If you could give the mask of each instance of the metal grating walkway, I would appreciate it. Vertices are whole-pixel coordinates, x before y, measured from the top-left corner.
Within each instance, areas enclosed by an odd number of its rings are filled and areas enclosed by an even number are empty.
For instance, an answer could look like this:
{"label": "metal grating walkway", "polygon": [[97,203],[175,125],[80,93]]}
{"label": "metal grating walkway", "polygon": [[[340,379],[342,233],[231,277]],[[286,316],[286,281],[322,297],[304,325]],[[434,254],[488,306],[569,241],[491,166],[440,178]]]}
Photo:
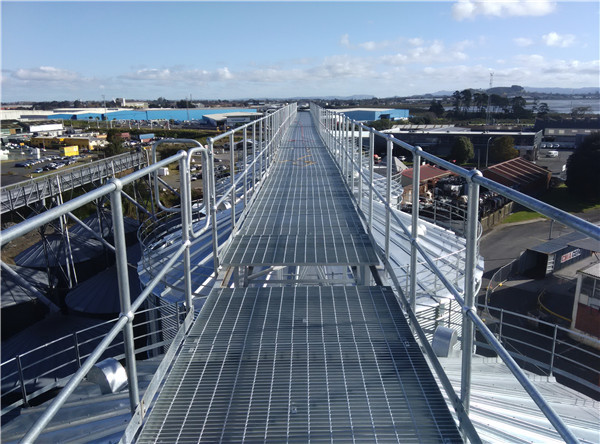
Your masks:
{"label": "metal grating walkway", "polygon": [[[460,434],[391,288],[380,286],[331,286],[277,286],[242,288],[213,288],[190,331],[136,442],[307,442],[311,441],[368,442],[462,442]],[[223,259],[224,266],[317,265],[375,265],[378,259],[334,163],[316,133],[308,113],[299,113],[297,121],[277,155],[276,162]]]}
{"label": "metal grating walkway", "polygon": [[137,442],[273,442],[339,441],[344,442],[461,442],[453,420],[391,290],[387,287],[341,287],[305,287],[221,289],[213,290],[198,318]]}
{"label": "metal grating walkway", "polygon": [[307,113],[299,113],[299,120],[280,149],[270,174],[243,224],[223,258],[223,264],[235,266],[278,265],[374,265],[378,263],[376,254],[362,226],[347,189],[333,160],[320,140]]}

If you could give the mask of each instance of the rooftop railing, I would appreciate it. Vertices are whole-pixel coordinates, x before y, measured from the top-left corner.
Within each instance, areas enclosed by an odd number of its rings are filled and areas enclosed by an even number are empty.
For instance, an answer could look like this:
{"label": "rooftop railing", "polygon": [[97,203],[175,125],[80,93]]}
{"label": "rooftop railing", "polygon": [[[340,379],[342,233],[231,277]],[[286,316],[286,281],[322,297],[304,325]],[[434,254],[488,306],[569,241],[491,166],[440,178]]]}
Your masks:
{"label": "rooftop railing", "polygon": [[[425,152],[420,147],[411,145],[351,119],[340,113],[311,105],[311,112],[318,125],[321,137],[335,159],[351,193],[357,196],[357,206],[363,213],[365,223],[369,232],[373,230],[374,199],[386,207],[385,240],[379,252],[381,260],[407,314],[457,413],[460,427],[467,437],[473,436],[472,426],[468,420],[470,405],[471,364],[474,347],[474,329],[478,330],[480,334],[506,365],[559,434],[568,442],[576,442],[577,438],[543,397],[527,376],[478,315],[475,305],[475,297],[480,285],[474,277],[478,253],[479,190],[482,186],[522,205],[587,235],[596,240],[600,240],[600,228],[588,222],[538,200],[486,178],[477,170],[469,170]],[[423,247],[419,234],[419,207],[420,167],[425,160],[466,179],[468,186],[464,288],[463,293],[448,279]],[[425,261],[438,278],[459,304],[463,313],[462,330],[462,368],[460,397],[456,394],[418,323],[415,315],[417,294],[417,261]],[[373,186],[374,139],[376,135],[386,140],[386,154],[388,159],[392,159],[393,149],[397,145],[413,154],[412,195],[412,222],[409,228],[399,217],[391,200],[392,180],[392,162],[387,162],[387,185],[385,195]],[[392,219],[410,239],[411,248],[410,265],[410,281],[408,294],[397,279],[390,261],[390,231]],[[369,163],[364,166],[362,140],[365,132],[369,139]]]}
{"label": "rooftop railing", "polygon": [[[154,163],[122,178],[113,178],[107,184],[2,231],[0,235],[0,245],[5,245],[25,234],[103,196],[109,195],[113,220],[113,232],[121,309],[121,313],[118,319],[48,407],[24,437],[23,442],[33,442],[40,434],[84,378],[111,345],[116,337],[123,335],[123,355],[125,356],[132,423],[140,423],[148,406],[158,387],[157,381],[166,373],[166,366],[161,366],[141,401],[138,386],[134,345],[133,320],[153,290],[178,261],[183,261],[184,269],[185,316],[181,331],[185,332],[192,323],[193,313],[189,248],[193,239],[200,236],[210,228],[210,221],[213,221],[213,232],[216,240],[216,210],[224,197],[217,201],[215,195],[214,165],[213,148],[215,140],[229,138],[231,149],[231,189],[228,197],[234,202],[237,196],[236,187],[245,180],[243,199],[249,199],[250,184],[246,184],[249,169],[236,174],[234,138],[236,134],[244,134],[243,146],[247,147],[248,127],[253,133],[253,140],[260,139],[257,150],[247,168],[256,168],[257,163],[269,164],[279,143],[295,114],[297,108],[293,103],[250,124],[223,134],[214,139],[209,139],[208,149],[193,139],[164,139],[155,143],[153,151],[162,143],[178,143],[191,148],[159,161],[154,157]],[[125,236],[122,206],[122,186],[150,176],[157,182],[158,170],[175,163],[179,165],[181,189],[180,193],[180,207],[167,209],[160,201],[158,193],[155,197],[157,206],[167,212],[177,213],[180,219],[181,235],[177,240],[178,248],[162,261],[161,267],[139,296],[132,303],[130,298]],[[204,221],[200,227],[193,224],[190,167],[193,157],[201,154],[204,174]],[[214,239],[215,269],[218,265],[218,247]],[[259,170],[264,175],[269,170],[261,166]],[[179,341],[183,339],[183,335],[179,335]]]}

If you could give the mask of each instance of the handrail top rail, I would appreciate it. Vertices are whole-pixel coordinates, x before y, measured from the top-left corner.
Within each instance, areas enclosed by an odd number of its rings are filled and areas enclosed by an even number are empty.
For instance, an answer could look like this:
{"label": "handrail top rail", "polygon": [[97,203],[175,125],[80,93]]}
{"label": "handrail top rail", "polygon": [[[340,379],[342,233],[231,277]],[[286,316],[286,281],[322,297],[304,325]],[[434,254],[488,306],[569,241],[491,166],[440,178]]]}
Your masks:
{"label": "handrail top rail", "polygon": [[537,212],[547,216],[576,230],[584,233],[593,239],[600,240],[600,227],[573,215],[511,188],[501,184],[483,176],[478,169],[469,170],[447,161],[425,151],[420,146],[413,146],[392,136],[391,134],[379,131],[347,117],[342,113],[331,111],[335,114],[346,117],[349,121],[370,132],[394,143],[409,151],[414,154],[418,152],[419,156],[432,162],[458,175],[496,192],[508,198]]}

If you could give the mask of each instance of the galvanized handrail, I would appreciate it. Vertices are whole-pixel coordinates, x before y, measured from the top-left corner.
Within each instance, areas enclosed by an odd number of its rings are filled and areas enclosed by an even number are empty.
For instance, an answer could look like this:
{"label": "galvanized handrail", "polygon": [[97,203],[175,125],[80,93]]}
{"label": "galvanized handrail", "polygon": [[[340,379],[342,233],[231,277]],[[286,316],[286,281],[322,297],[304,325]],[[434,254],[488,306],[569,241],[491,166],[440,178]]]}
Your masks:
{"label": "galvanized handrail", "polygon": [[[13,388],[3,391],[2,395],[3,399],[18,391],[23,395],[9,405],[4,405],[0,413],[2,415],[29,402],[47,391],[59,386],[71,376],[66,376],[59,379],[53,374],[61,368],[75,364],[76,368],[81,367],[81,361],[92,353],[81,350],[87,346],[88,351],[91,344],[97,342],[105,335],[104,331],[84,340],[78,339],[84,334],[105,328],[115,323],[119,318],[108,321],[102,322],[56,339],[18,355],[0,364],[1,381],[3,388],[10,384],[14,384]],[[74,356],[70,359],[63,359],[58,367],[45,369],[42,373],[37,373],[25,377],[25,372],[36,367],[54,357],[66,353]],[[49,377],[55,380],[31,393],[27,391],[27,384],[45,377]],[[164,340],[135,349],[136,353],[147,351],[161,347],[167,344]],[[49,355],[46,351],[53,344],[70,344],[68,347]],[[155,307],[139,311],[139,315],[145,314],[162,309],[162,307]],[[122,347],[122,341],[110,345],[109,349]],[[125,358],[122,352],[111,357],[117,359]],[[172,304],[175,308],[175,312],[179,313],[179,301]],[[27,360],[27,364],[18,365],[17,360],[22,362]],[[17,366],[15,370],[7,370],[12,366]],[[149,320],[137,325],[149,324]],[[172,317],[169,313],[166,317]],[[136,340],[141,338],[137,335]],[[36,358],[37,354],[41,357]]]}
{"label": "galvanized handrail", "polygon": [[[478,245],[477,230],[478,217],[479,187],[481,185],[588,235],[594,239],[600,240],[600,228],[592,224],[514,190],[485,178],[476,170],[470,171],[425,152],[419,147],[415,147],[348,118],[344,115],[312,105],[311,110],[317,122],[323,140],[337,162],[350,190],[354,193],[355,170],[359,177],[359,207],[363,207],[361,185],[365,182],[370,189],[368,220],[368,228],[371,232],[373,194],[383,202],[389,215],[386,221],[386,242],[382,260],[392,275],[389,259],[389,229],[391,217],[410,236],[412,249],[410,269],[411,273],[410,298],[404,305],[411,318],[416,305],[416,270],[417,254],[421,255],[462,308],[463,312],[462,335],[463,361],[461,383],[461,402],[463,411],[468,415],[470,395],[471,363],[474,340],[473,327],[476,327],[504,362],[558,432],[567,442],[576,442],[577,438],[541,395],[522,370],[479,317],[474,306],[474,297],[477,290],[474,285],[474,271]],[[419,244],[417,225],[418,215],[419,173],[422,157],[466,179],[468,184],[468,214],[466,239],[465,292],[464,297],[439,270],[434,262]],[[357,164],[353,130],[358,127],[361,135],[363,130],[370,133],[370,158],[373,154],[374,134],[386,139],[388,160],[391,156],[393,145],[397,145],[411,152],[414,156],[413,185],[413,223],[410,231],[393,211],[389,201],[391,186],[391,162],[388,162],[388,194],[385,198],[372,185],[372,164],[366,173],[361,163],[362,141]],[[396,281],[396,287],[404,300],[402,290]]]}
{"label": "galvanized handrail", "polygon": [[[276,150],[279,146],[297,112],[296,103],[285,106],[273,113],[207,140],[209,153],[213,153],[215,142],[224,139],[229,139],[230,161],[230,179],[229,186],[223,193],[222,197],[217,201],[215,192],[210,196],[211,218],[211,224],[213,232],[213,260],[216,274],[220,266],[220,258],[223,250],[229,246],[227,242],[221,246],[218,245],[218,229],[216,214],[218,206],[228,199],[231,205],[231,213],[232,235],[235,234],[236,228],[246,213],[248,206],[248,196],[251,189],[253,192],[250,200],[255,196],[273,160]],[[236,175],[235,145],[234,141],[236,133],[241,133],[243,138],[244,170]],[[244,209],[240,217],[236,217],[237,186],[243,182],[242,197],[244,204]],[[252,147],[253,151],[251,163],[246,163],[247,147],[247,137],[248,129],[252,129],[253,139]],[[252,186],[249,188],[248,177],[252,177]],[[256,153],[257,137],[258,141],[259,151]],[[259,176],[256,175],[257,164]],[[254,185],[258,182],[258,186]]]}
{"label": "galvanized handrail", "polygon": [[[139,402],[139,396],[133,339],[133,319],[137,311],[156,286],[177,260],[183,255],[186,278],[186,308],[189,318],[193,315],[192,296],[189,280],[190,271],[189,256],[189,226],[183,222],[191,220],[189,212],[192,204],[188,202],[181,206],[182,230],[181,246],[172,255],[162,268],[134,302],[130,302],[125,236],[121,203],[121,191],[124,185],[144,177],[173,162],[179,162],[180,170],[184,171],[187,165],[187,152],[181,151],[174,155],[120,179],[113,179],[103,186],[5,230],[0,233],[0,245],[4,245],[24,234],[96,199],[110,194],[116,254],[116,260],[121,308],[121,314],[117,322],[94,351],[85,361],[25,436],[22,442],[33,442],[49,422],[119,333],[124,330],[126,366],[128,376],[130,405],[132,414],[136,412]],[[182,175],[182,183],[184,187],[189,176]],[[183,202],[189,197],[189,193],[182,197]]]}
{"label": "galvanized handrail", "polygon": [[31,202],[36,202],[41,197],[46,197],[56,192],[57,184],[63,191],[92,182],[96,179],[102,179],[103,177],[114,176],[115,170],[115,164],[130,168],[135,165],[142,165],[148,163],[145,153],[127,153],[81,165],[74,166],[64,170],[55,172],[2,187],[0,200],[2,204],[0,212],[8,211],[14,208],[14,202],[18,200],[25,201],[19,207]]}
{"label": "galvanized handrail", "polygon": [[[22,442],[31,442],[35,440],[111,343],[123,330],[130,405],[134,423],[139,423],[148,405],[140,407],[132,324],[135,314],[153,290],[163,279],[177,261],[183,256],[185,288],[185,305],[187,313],[185,328],[189,327],[193,313],[190,256],[189,248],[191,244],[190,237],[197,237],[208,230],[208,222],[198,231],[194,231],[192,224],[191,184],[189,171],[191,156],[199,151],[203,157],[203,170],[210,173],[214,172],[213,147],[214,140],[229,136],[231,144],[231,182],[230,191],[234,204],[236,189],[233,133],[241,130],[247,136],[247,129],[251,126],[254,135],[258,132],[261,148],[259,158],[255,154],[256,137],[254,137],[252,163],[246,166],[241,178],[246,177],[250,168],[255,172],[258,161],[262,176],[272,161],[275,150],[279,145],[296,112],[296,105],[292,104],[249,124],[209,140],[209,148],[202,147],[198,142],[185,139],[163,140],[155,144],[169,142],[174,143],[197,144],[191,154],[181,151],[174,155],[133,173],[120,179],[113,179],[108,183],[96,189],[5,230],[0,233],[0,245],[4,245],[38,227],[70,212],[105,195],[111,196],[117,272],[121,305],[121,314],[115,324],[81,366],[24,437]],[[123,186],[149,175],[156,175],[157,170],[178,161],[181,174],[181,207],[176,210],[181,216],[181,244],[161,268],[134,302],[130,303],[125,237],[122,215],[121,194]],[[208,212],[206,219],[213,223],[213,257],[218,268],[218,250],[217,246],[215,180],[207,177],[205,183],[204,202]],[[244,179],[244,198],[246,201],[248,181]],[[232,222],[235,223],[235,205],[233,205]],[[253,174],[253,183],[258,178]]]}

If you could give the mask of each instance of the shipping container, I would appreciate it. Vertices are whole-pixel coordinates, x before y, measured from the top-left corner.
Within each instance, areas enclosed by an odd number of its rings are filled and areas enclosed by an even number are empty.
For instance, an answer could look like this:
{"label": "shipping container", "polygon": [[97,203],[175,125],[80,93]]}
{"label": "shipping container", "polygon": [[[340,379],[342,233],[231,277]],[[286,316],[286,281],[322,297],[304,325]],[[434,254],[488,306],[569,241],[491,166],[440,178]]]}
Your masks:
{"label": "shipping container", "polygon": [[60,150],[61,155],[69,157],[70,156],[74,156],[79,155],[79,147],[76,145],[72,146],[69,146],[61,147]]}

